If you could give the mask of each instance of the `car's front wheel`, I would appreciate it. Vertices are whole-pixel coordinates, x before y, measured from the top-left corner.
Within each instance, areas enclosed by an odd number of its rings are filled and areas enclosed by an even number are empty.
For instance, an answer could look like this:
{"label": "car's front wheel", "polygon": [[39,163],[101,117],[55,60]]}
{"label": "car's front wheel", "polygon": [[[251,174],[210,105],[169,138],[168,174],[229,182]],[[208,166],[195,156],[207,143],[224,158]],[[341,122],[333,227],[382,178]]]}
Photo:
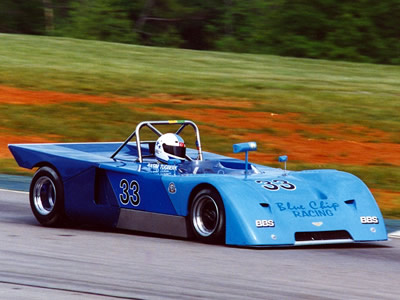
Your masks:
{"label": "car's front wheel", "polygon": [[62,226],[65,220],[64,207],[64,194],[62,181],[56,171],[48,166],[39,168],[33,177],[30,187],[30,204],[33,214],[40,223],[45,226]]}
{"label": "car's front wheel", "polygon": [[191,206],[189,215],[190,227],[195,237],[202,242],[211,243],[225,243],[225,211],[223,202],[218,192],[213,189],[205,188],[198,192],[193,199]]}

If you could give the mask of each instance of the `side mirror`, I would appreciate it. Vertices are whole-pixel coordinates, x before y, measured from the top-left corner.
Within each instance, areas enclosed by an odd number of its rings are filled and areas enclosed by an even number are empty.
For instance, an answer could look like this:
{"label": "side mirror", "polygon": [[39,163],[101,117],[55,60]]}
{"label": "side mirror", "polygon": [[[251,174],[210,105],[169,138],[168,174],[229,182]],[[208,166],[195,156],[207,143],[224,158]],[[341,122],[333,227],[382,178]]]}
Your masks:
{"label": "side mirror", "polygon": [[242,152],[255,151],[257,150],[257,143],[255,142],[249,142],[245,143],[235,144],[233,146],[233,152],[236,153]]}
{"label": "side mirror", "polygon": [[288,159],[288,156],[286,155],[282,155],[284,156],[279,156],[278,160],[279,162],[283,162],[284,164],[284,171],[285,169],[284,175],[286,175],[286,163]]}
{"label": "side mirror", "polygon": [[286,155],[282,155],[284,156],[279,156],[279,160],[278,158],[279,162],[287,162],[288,158],[288,156]]}
{"label": "side mirror", "polygon": [[247,178],[248,168],[248,152],[251,151],[255,151],[257,150],[257,146],[256,142],[248,142],[246,143],[234,144],[233,147],[233,151],[234,153],[245,152],[245,179]]}

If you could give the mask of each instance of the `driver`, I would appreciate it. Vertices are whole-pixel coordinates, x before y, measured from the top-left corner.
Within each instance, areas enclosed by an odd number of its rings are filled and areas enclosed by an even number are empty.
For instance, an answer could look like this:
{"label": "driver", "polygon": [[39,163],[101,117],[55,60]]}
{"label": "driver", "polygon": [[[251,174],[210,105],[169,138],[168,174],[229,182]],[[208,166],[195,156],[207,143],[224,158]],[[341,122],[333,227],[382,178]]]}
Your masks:
{"label": "driver", "polygon": [[167,133],[160,136],[156,142],[155,149],[155,155],[158,160],[162,163],[167,164],[173,160],[177,160],[184,161],[186,153],[186,147],[183,139],[179,135],[171,133]]}

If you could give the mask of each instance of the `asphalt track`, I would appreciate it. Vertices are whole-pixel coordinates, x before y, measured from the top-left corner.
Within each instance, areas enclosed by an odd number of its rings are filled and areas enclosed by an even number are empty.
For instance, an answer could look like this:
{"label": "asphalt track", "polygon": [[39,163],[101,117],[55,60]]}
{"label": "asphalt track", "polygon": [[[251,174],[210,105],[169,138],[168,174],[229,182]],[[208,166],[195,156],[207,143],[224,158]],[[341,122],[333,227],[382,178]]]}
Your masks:
{"label": "asphalt track", "polygon": [[106,231],[94,228],[46,228],[39,225],[31,213],[26,192],[0,190],[0,299],[193,299],[399,299],[400,289],[400,238],[380,243],[311,247],[252,249],[201,244],[191,241],[119,231]]}

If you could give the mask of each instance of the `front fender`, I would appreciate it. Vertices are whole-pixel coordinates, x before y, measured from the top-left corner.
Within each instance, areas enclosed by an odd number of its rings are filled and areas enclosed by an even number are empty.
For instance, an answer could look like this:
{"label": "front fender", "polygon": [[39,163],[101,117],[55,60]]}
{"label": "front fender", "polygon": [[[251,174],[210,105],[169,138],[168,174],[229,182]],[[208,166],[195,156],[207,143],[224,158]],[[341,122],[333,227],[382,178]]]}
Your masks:
{"label": "front fender", "polygon": [[[293,244],[292,238],[285,240],[281,238],[279,240],[275,237],[281,236],[280,231],[276,226],[276,221],[273,215],[271,204],[261,189],[256,189],[253,184],[254,180],[248,180],[236,178],[229,178],[218,185],[218,190],[224,202],[226,215],[226,244],[235,245],[242,245],[257,246],[262,245]],[[257,223],[262,220],[266,220],[270,222],[261,227],[257,227]]]}

